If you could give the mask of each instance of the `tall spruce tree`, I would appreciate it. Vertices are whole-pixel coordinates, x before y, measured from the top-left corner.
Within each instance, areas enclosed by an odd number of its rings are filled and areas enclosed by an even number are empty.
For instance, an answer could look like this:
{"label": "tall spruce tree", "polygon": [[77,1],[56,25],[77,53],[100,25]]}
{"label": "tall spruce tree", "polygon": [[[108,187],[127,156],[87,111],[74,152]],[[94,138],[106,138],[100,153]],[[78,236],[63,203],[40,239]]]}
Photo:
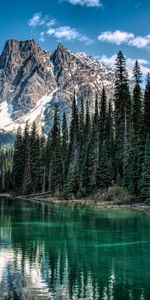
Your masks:
{"label": "tall spruce tree", "polygon": [[100,116],[99,133],[99,140],[100,144],[103,144],[105,142],[106,138],[106,134],[107,118],[107,101],[106,94],[104,86],[103,86],[101,98],[100,105]]}
{"label": "tall spruce tree", "polygon": [[32,192],[32,171],[31,154],[31,144],[30,140],[27,140],[26,149],[26,155],[25,164],[24,175],[22,187],[23,194],[31,194]]}
{"label": "tall spruce tree", "polygon": [[36,123],[34,122],[33,122],[30,135],[31,151],[30,150],[31,160],[31,167],[32,183],[32,187],[33,193],[37,191],[39,184],[38,180],[39,176],[40,168],[39,169],[40,161],[40,140],[37,131],[36,127]]}
{"label": "tall spruce tree", "polygon": [[133,70],[133,76],[136,84],[140,84],[142,82],[141,79],[142,75],[138,61],[136,59],[135,64]]}
{"label": "tall spruce tree", "polygon": [[52,142],[51,137],[51,131],[50,131],[47,138],[45,151],[46,161],[46,167],[45,165],[46,173],[46,177],[45,182],[46,190],[49,190],[50,192],[51,184],[51,162],[52,158],[51,143]]}
{"label": "tall spruce tree", "polygon": [[129,135],[131,127],[131,101],[129,89],[128,78],[126,67],[126,60],[121,51],[119,51],[116,61],[115,82],[115,93],[114,97],[115,109],[115,127],[116,147],[117,151],[116,152],[116,162],[117,166],[116,173],[118,181],[122,180],[123,176],[124,154],[125,148],[126,136]]}
{"label": "tall spruce tree", "polygon": [[150,139],[148,136],[147,139],[145,147],[144,160],[142,166],[141,180],[140,184],[141,188],[141,193],[140,193],[143,200],[148,201],[150,201]]}
{"label": "tall spruce tree", "polygon": [[97,180],[97,188],[105,188],[111,185],[112,179],[112,167],[111,160],[108,158],[107,147],[105,143],[103,143],[100,148],[99,153],[99,159],[97,167],[96,182]]}
{"label": "tall spruce tree", "polygon": [[59,122],[58,111],[56,107],[54,114],[54,122],[52,130],[51,139],[51,189],[52,193],[54,193],[60,191],[61,187],[62,179],[62,169],[61,150],[61,145],[60,130],[60,126]]}
{"label": "tall spruce tree", "polygon": [[136,136],[140,134],[141,130],[142,120],[142,93],[140,85],[141,81],[141,75],[140,68],[137,60],[136,62],[133,71],[134,78],[135,82],[135,84],[133,92],[132,110],[132,116],[133,128],[133,132]]}
{"label": "tall spruce tree", "polygon": [[61,145],[62,161],[62,176],[63,184],[66,178],[67,172],[67,167],[68,151],[68,127],[67,122],[66,115],[64,112],[63,116],[62,127],[62,140]]}
{"label": "tall spruce tree", "polygon": [[21,127],[19,127],[17,131],[17,133],[15,142],[14,147],[13,164],[13,187],[15,192],[20,193],[22,189],[23,180],[24,168],[24,164],[25,156],[23,155],[24,153],[23,140]]}
{"label": "tall spruce tree", "polygon": [[77,161],[79,152],[79,131],[78,112],[76,101],[76,96],[74,92],[74,95],[72,103],[72,111],[70,127],[70,135],[69,152],[69,158],[68,156],[69,161]]}

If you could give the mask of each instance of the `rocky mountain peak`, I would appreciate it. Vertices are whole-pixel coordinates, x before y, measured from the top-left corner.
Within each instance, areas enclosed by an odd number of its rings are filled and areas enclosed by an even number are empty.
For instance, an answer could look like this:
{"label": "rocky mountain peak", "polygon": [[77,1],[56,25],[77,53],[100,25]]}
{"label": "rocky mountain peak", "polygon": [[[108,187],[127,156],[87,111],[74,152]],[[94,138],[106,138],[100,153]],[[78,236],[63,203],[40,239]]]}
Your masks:
{"label": "rocky mountain peak", "polygon": [[56,50],[53,52],[52,57],[53,62],[57,64],[64,62],[68,60],[70,56],[70,51],[66,48],[62,45],[64,44],[59,44]]}
{"label": "rocky mountain peak", "polygon": [[7,40],[3,51],[1,57],[1,62],[5,63],[7,59],[10,60],[10,59],[14,59],[15,60],[16,58],[25,59],[23,58],[30,56],[28,55],[39,54],[41,53],[41,49],[37,43],[32,39],[24,41],[19,41],[12,39],[9,40]]}
{"label": "rocky mountain peak", "polygon": [[0,119],[5,121],[0,123],[0,129],[11,131],[17,130],[18,125],[24,126],[27,120],[30,122],[36,121],[39,128],[44,127],[44,130],[48,131],[52,123],[54,110],[56,106],[60,109],[60,120],[65,111],[69,119],[71,108],[71,101],[73,92],[76,91],[79,106],[82,97],[85,101],[90,99],[90,110],[92,111],[94,107],[95,97],[96,93],[100,94],[104,84],[108,93],[108,98],[113,90],[113,83],[114,75],[112,71],[100,63],[94,58],[84,53],[74,53],[60,44],[55,51],[51,53],[47,51],[42,50],[38,44],[32,39],[25,41],[19,41],[11,39],[6,42],[4,49],[0,57]]}

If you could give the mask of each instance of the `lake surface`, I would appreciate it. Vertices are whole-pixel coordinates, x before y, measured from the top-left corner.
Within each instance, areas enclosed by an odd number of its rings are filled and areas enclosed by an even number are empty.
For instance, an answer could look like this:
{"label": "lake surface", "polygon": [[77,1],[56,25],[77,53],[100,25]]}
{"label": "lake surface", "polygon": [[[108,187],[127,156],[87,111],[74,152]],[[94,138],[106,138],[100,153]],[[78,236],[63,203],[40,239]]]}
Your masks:
{"label": "lake surface", "polygon": [[85,299],[89,300],[96,299],[115,299],[119,300],[130,299],[141,300],[150,299],[150,213],[146,212],[137,212],[129,210],[111,209],[101,209],[89,207],[54,205],[49,205],[23,201],[16,201],[0,198],[0,300],[49,299],[63,300],[76,299]]}

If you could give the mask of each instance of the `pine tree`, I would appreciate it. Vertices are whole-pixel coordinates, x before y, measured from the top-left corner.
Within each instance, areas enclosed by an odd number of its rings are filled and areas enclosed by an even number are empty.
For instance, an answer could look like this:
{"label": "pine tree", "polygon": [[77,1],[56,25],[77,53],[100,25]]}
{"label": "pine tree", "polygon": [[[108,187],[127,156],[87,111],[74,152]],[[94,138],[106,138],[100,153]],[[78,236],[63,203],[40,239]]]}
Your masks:
{"label": "pine tree", "polygon": [[85,123],[85,146],[87,149],[89,141],[89,140],[91,133],[91,120],[89,110],[89,104],[87,100],[86,102],[86,108]]}
{"label": "pine tree", "polygon": [[70,135],[69,152],[69,158],[68,156],[69,161],[77,161],[79,152],[79,135],[78,128],[79,130],[78,117],[78,111],[76,103],[76,97],[74,93],[74,96],[72,104],[72,112],[70,128]]}
{"label": "pine tree", "polygon": [[[23,178],[24,180],[24,176],[25,168],[26,160],[29,148],[28,150],[28,146],[30,145],[30,140],[29,125],[27,121],[26,124],[23,134],[22,147],[22,164],[23,162],[22,173]],[[23,181],[22,184],[23,186]]]}
{"label": "pine tree", "polygon": [[91,175],[92,163],[90,155],[91,153],[91,143],[89,143],[87,148],[85,152],[84,161],[83,160],[82,170],[80,178],[80,192],[82,196],[86,196],[87,194],[91,192],[91,185],[90,187]]}
{"label": "pine tree", "polygon": [[62,130],[62,140],[61,147],[62,151],[61,149],[62,157],[62,178],[63,182],[65,181],[67,173],[67,166],[68,150],[68,129],[66,117],[66,116],[65,112],[63,115]]}
{"label": "pine tree", "polygon": [[93,148],[94,150],[93,146],[94,146],[91,142],[91,136],[92,132],[91,125],[91,120],[89,110],[89,106],[88,101],[86,101],[86,105],[85,124],[85,131],[84,136],[85,134],[84,141],[84,149],[82,163],[82,167],[80,170],[80,193],[84,196],[89,192],[91,191],[91,185],[93,174],[93,155],[94,157]]}
{"label": "pine tree", "polygon": [[139,191],[139,182],[140,178],[139,165],[139,146],[137,136],[132,133],[127,145],[126,154],[124,157],[124,184],[132,194],[137,195],[138,195]]}
{"label": "pine tree", "polygon": [[17,131],[16,139],[15,141],[14,148],[13,165],[13,187],[16,192],[19,193],[21,192],[23,181],[24,168],[24,164],[25,158],[23,154],[24,154],[23,140],[21,128],[20,126]]}
{"label": "pine tree", "polygon": [[104,86],[103,86],[101,99],[100,104],[100,117],[99,136],[99,140],[100,144],[103,144],[106,139],[106,134],[107,118],[107,101],[106,94]]}
{"label": "pine tree", "polygon": [[27,141],[26,150],[26,156],[25,165],[24,176],[23,181],[22,190],[24,194],[31,194],[32,192],[32,177],[31,160],[31,145],[30,140]]}
{"label": "pine tree", "polygon": [[132,116],[132,120],[133,124],[134,135],[136,135],[140,134],[141,130],[142,120],[142,94],[140,85],[141,81],[141,74],[139,65],[137,61],[136,62],[133,71],[134,76],[135,84],[133,92]]}
{"label": "pine tree", "polygon": [[116,70],[115,74],[116,78],[115,83],[115,93],[114,97],[115,107],[115,129],[116,145],[117,149],[116,153],[117,171],[117,176],[118,180],[122,179],[123,177],[124,152],[126,136],[130,134],[131,124],[131,102],[129,88],[127,71],[126,70],[126,61],[121,51],[119,51],[116,61]]}
{"label": "pine tree", "polygon": [[108,156],[112,158],[113,154],[114,138],[114,127],[113,112],[111,99],[109,102],[107,114],[106,121],[106,142],[107,146]]}
{"label": "pine tree", "polygon": [[111,161],[108,157],[107,152],[107,148],[106,144],[102,144],[99,151],[99,161],[97,167],[97,175],[96,173],[97,187],[100,188],[105,188],[111,185],[112,179],[112,168]]}
{"label": "pine tree", "polygon": [[71,163],[69,167],[69,169],[67,177],[63,188],[63,192],[65,199],[70,199],[74,198],[78,191],[78,178],[76,165],[75,163]]}
{"label": "pine tree", "polygon": [[60,130],[60,126],[59,122],[58,113],[57,109],[55,109],[54,116],[54,122],[52,130],[51,139],[51,189],[52,193],[54,193],[61,190],[62,175],[61,150],[61,145]]}
{"label": "pine tree", "polygon": [[44,135],[43,133],[39,140],[40,146],[39,157],[38,162],[38,166],[37,175],[38,173],[37,180],[37,190],[40,192],[45,192],[46,190],[46,140]]}
{"label": "pine tree", "polygon": [[144,159],[142,167],[141,182],[141,196],[143,200],[145,200],[149,201],[150,199],[150,140],[148,136],[147,138],[146,144],[145,146],[145,150]]}
{"label": "pine tree", "polygon": [[99,126],[99,116],[98,101],[98,96],[96,93],[95,105],[94,118],[93,122],[94,122],[95,131],[98,132]]}
{"label": "pine tree", "polygon": [[52,144],[51,135],[51,130],[48,135],[48,137],[46,143],[46,147],[45,152],[46,160],[45,167],[46,171],[46,175],[45,184],[46,190],[50,191],[51,187],[51,167],[52,155],[52,151],[51,142]]}
{"label": "pine tree", "polygon": [[31,167],[32,185],[32,189],[34,194],[38,189],[39,182],[38,181],[40,169],[39,167],[40,163],[40,141],[39,137],[37,133],[36,124],[37,123],[33,122],[30,135],[31,151],[30,150],[31,162]]}
{"label": "pine tree", "polygon": [[142,74],[140,68],[138,61],[136,59],[135,64],[133,70],[133,75],[135,82],[135,84],[139,84],[140,86]]}
{"label": "pine tree", "polygon": [[107,154],[108,158],[111,163],[111,168],[110,170],[111,174],[111,178],[114,179],[115,179],[115,145],[114,140],[115,142],[114,129],[114,119],[112,106],[112,102],[110,99],[109,101],[107,113],[106,130],[106,142]]}
{"label": "pine tree", "polygon": [[81,101],[79,116],[79,144],[80,150],[79,149],[80,153],[83,149],[84,147],[85,129],[85,118],[84,103],[82,98]]}

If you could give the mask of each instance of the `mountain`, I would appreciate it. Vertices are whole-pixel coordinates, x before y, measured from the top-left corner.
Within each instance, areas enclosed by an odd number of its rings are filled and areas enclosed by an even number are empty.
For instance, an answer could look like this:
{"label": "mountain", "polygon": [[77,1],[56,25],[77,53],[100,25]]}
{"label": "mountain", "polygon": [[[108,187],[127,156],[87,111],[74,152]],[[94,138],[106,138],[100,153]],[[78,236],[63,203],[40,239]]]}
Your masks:
{"label": "mountain", "polygon": [[75,91],[79,105],[82,98],[89,101],[91,111],[93,110],[96,93],[100,95],[103,84],[110,99],[113,88],[114,78],[114,72],[102,64],[94,58],[84,53],[74,53],[67,49],[60,43],[54,52],[49,52],[41,49],[39,45],[33,39],[25,41],[8,40],[0,57],[0,130],[11,132],[15,132],[20,124],[24,128],[26,121],[30,123],[36,121],[39,132],[43,128],[46,133],[52,124],[54,109],[57,106],[60,110],[60,119],[64,111],[66,112],[69,120],[70,114],[72,97]]}

